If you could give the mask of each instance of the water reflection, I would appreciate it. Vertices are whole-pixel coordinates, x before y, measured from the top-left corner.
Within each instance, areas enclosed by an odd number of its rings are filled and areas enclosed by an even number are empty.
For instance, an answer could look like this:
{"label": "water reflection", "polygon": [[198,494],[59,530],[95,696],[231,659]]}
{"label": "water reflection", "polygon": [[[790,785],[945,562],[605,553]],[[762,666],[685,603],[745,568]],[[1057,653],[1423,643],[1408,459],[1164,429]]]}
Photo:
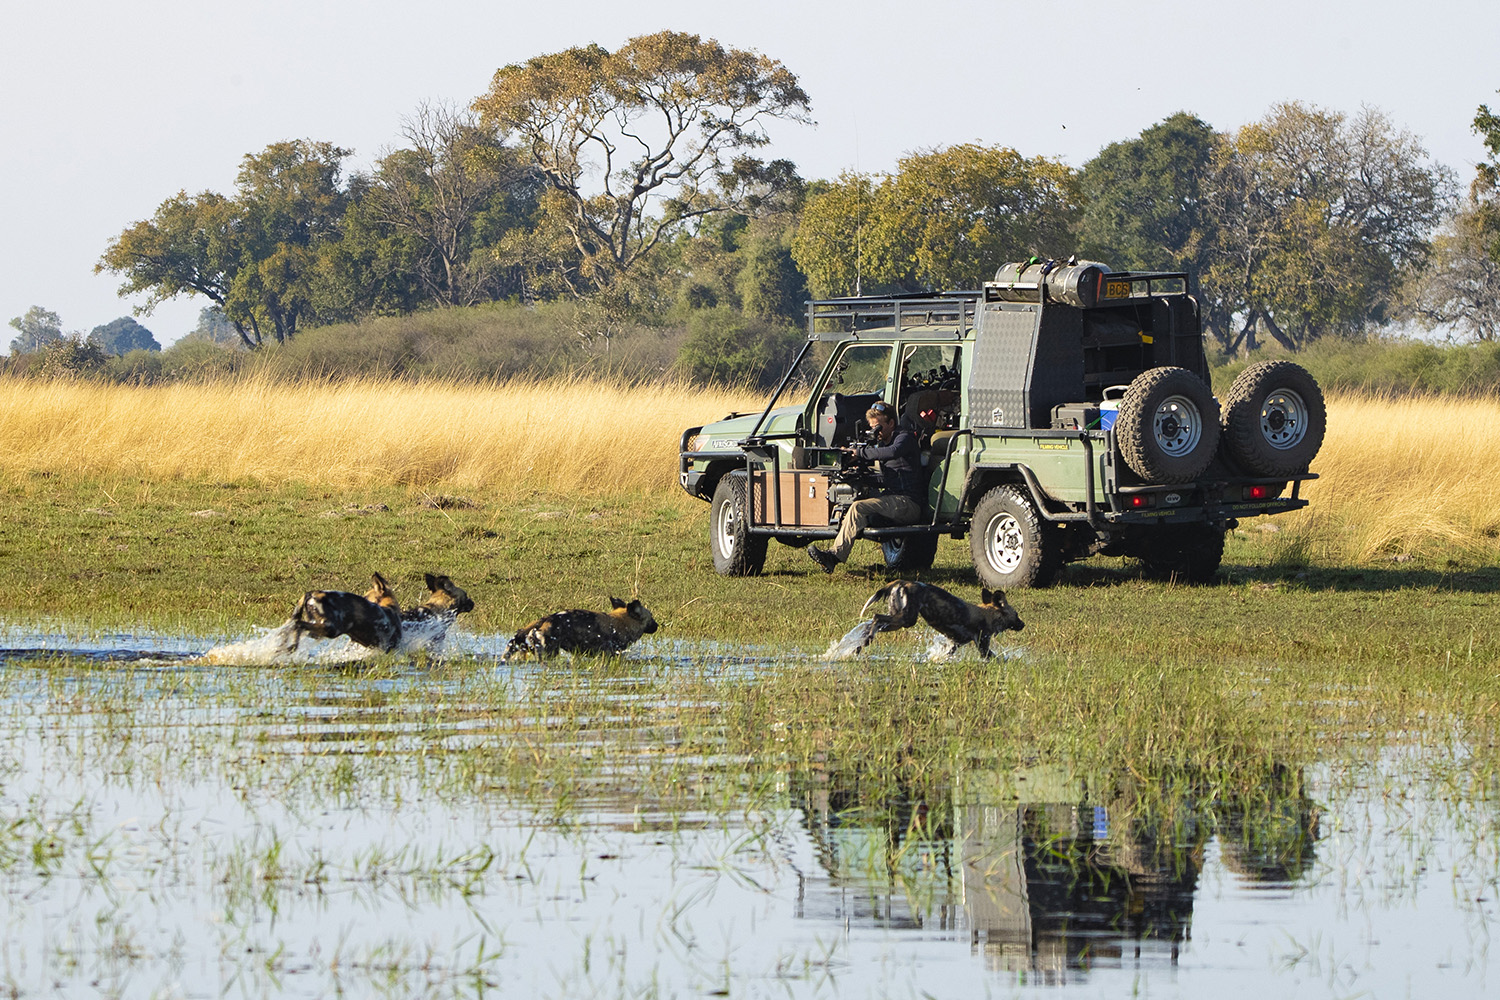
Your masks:
{"label": "water reflection", "polygon": [[937,787],[875,781],[856,773],[820,768],[795,774],[790,789],[825,879],[804,880],[796,911],[799,918],[964,934],[987,967],[1038,984],[1065,984],[1071,971],[1123,966],[1176,965],[1182,943],[1190,939],[1194,903],[1208,845],[1216,839],[1223,864],[1246,882],[1290,886],[1313,868],[1321,810],[1306,793],[1302,773],[1277,765],[1231,794],[1214,794],[1208,782],[1181,775],[1153,789],[1172,788],[1171,796],[1147,798],[1133,780],[1076,778],[1060,768],[1037,767],[1017,774],[972,772],[953,784]]}

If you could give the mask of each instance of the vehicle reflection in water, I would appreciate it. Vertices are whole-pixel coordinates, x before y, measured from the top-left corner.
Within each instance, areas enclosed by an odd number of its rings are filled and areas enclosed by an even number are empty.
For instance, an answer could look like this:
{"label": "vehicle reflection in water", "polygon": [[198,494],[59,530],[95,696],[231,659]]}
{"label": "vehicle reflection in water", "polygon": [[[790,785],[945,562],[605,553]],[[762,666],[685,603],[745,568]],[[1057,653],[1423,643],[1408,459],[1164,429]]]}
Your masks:
{"label": "vehicle reflection in water", "polygon": [[1319,831],[1319,808],[1304,792],[1301,772],[1277,766],[1233,795],[1214,795],[1206,783],[1182,778],[1155,787],[1149,800],[1134,782],[1075,778],[1062,769],[1035,768],[1013,775],[971,774],[947,789],[870,783],[822,769],[793,776],[792,795],[813,845],[821,877],[803,877],[796,910],[799,918],[894,930],[919,930],[949,938],[965,935],[988,968],[1037,985],[1062,985],[1095,968],[1176,966],[1181,944],[1190,938],[1193,906],[1207,852],[1215,844],[1221,864],[1243,883],[1289,888],[1312,870]]}

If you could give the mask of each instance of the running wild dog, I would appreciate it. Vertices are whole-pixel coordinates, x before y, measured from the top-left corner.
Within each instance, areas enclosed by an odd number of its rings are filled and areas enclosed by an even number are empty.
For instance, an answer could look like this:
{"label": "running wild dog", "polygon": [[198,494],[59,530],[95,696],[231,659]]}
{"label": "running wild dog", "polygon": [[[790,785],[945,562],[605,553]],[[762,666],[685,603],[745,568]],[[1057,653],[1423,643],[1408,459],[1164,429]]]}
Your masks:
{"label": "running wild dog", "polygon": [[423,576],[430,595],[422,604],[401,612],[402,622],[418,622],[441,616],[455,617],[459,614],[472,611],[475,605],[465,592],[446,575],[428,573]]}
{"label": "running wild dog", "polygon": [[611,596],[611,611],[604,613],[582,610],[566,610],[543,617],[518,631],[512,639],[505,657],[506,661],[532,654],[539,659],[547,659],[562,651],[585,654],[619,654],[645,634],[657,632],[658,625],[649,610],[636,598],[627,603]]}
{"label": "running wild dog", "polygon": [[897,630],[915,625],[919,617],[949,641],[948,655],[964,644],[974,642],[982,658],[989,658],[991,638],[997,633],[1009,630],[1021,631],[1025,626],[1000,590],[980,589],[981,604],[974,605],[935,585],[899,580],[879,589],[869,598],[861,612],[861,616],[880,601],[888,600],[887,613],[877,613],[869,623],[854,652],[858,653],[867,647],[878,633]]}
{"label": "running wild dog", "polygon": [[394,594],[385,580],[377,573],[372,576],[373,586],[364,596],[342,591],[312,591],[306,592],[294,611],[291,621],[293,627],[289,650],[296,651],[303,633],[323,640],[345,635],[358,644],[388,653],[397,647],[402,635],[401,610]]}

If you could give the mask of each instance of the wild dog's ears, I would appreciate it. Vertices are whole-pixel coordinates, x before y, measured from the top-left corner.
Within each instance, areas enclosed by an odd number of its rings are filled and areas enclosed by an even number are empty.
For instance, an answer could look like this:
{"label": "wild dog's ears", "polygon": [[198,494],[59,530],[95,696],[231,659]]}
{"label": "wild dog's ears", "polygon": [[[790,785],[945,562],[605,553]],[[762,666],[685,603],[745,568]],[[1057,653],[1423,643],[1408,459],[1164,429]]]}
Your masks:
{"label": "wild dog's ears", "polygon": [[424,573],[424,581],[429,591],[437,591],[442,589],[443,577],[434,575],[430,573]]}
{"label": "wild dog's ears", "polygon": [[631,613],[645,613],[646,609],[639,599],[632,599],[627,606],[627,611]]}
{"label": "wild dog's ears", "polygon": [[980,595],[981,600],[980,601],[981,604],[990,604],[994,603],[994,599],[995,593],[985,588],[981,588]]}
{"label": "wild dog's ears", "polygon": [[390,588],[386,580],[378,573],[372,573],[372,580],[374,588],[379,590],[389,592]]}
{"label": "wild dog's ears", "polygon": [[628,607],[627,603],[612,596],[609,598],[612,609],[624,609]]}

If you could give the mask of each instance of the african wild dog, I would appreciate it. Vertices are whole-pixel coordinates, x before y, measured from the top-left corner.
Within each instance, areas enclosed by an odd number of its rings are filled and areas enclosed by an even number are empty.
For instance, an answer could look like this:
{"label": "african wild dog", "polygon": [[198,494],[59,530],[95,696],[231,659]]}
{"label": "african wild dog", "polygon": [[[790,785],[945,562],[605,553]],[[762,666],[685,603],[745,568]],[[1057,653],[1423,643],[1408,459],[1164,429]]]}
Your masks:
{"label": "african wild dog", "polygon": [[627,603],[611,596],[611,611],[604,613],[582,610],[570,610],[554,613],[536,621],[518,631],[511,641],[504,659],[534,655],[539,659],[550,658],[560,651],[587,654],[619,654],[643,635],[656,632],[658,625],[649,610],[636,598]]}
{"label": "african wild dog", "polygon": [[290,650],[296,650],[303,634],[328,640],[345,634],[355,643],[389,653],[399,644],[402,635],[401,612],[394,595],[386,581],[377,572],[373,577],[373,587],[363,596],[341,591],[313,591],[305,593],[293,613]]}
{"label": "african wild dog", "polygon": [[854,652],[858,653],[868,646],[877,633],[911,627],[920,618],[950,641],[949,654],[965,643],[974,642],[982,657],[989,658],[991,638],[998,632],[1023,629],[1024,625],[1015,610],[1008,604],[1002,591],[981,589],[981,603],[976,605],[963,600],[937,586],[925,583],[897,580],[879,589],[869,598],[861,612],[861,616],[880,600],[889,599],[887,613],[874,615]]}
{"label": "african wild dog", "polygon": [[459,614],[474,610],[474,604],[465,591],[460,588],[446,575],[428,573],[423,576],[429,593],[427,600],[414,607],[401,611],[402,622],[418,622],[441,616],[453,618]]}

